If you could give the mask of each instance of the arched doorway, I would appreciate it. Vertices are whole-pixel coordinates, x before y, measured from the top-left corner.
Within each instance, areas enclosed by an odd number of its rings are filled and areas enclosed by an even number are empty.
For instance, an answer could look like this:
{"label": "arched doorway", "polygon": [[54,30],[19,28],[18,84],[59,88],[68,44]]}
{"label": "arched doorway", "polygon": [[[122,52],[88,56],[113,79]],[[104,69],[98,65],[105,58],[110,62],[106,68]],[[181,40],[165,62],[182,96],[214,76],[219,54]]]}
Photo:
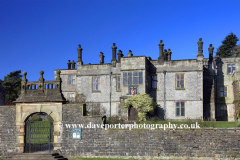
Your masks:
{"label": "arched doorway", "polygon": [[138,115],[138,111],[135,109],[137,108],[135,108],[131,105],[128,111],[128,120],[131,120],[129,121],[133,120],[137,120]]}
{"label": "arched doorway", "polygon": [[32,113],[26,120],[25,123],[25,144],[24,151],[25,153],[29,153],[43,151],[49,151],[53,150],[53,129],[54,131],[53,123],[53,118],[46,113],[42,112]]}

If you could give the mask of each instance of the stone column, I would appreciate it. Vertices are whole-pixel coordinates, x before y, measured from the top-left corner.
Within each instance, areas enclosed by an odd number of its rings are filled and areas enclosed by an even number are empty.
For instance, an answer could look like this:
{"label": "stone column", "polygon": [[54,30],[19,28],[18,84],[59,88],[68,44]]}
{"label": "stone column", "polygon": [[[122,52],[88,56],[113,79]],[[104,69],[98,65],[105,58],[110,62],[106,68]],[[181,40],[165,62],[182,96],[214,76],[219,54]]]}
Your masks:
{"label": "stone column", "polygon": [[117,53],[118,57],[118,61],[120,64],[121,60],[121,57],[125,56],[123,55],[121,50],[117,50],[120,52]]}
{"label": "stone column", "polygon": [[27,83],[27,79],[26,78],[27,72],[24,71],[22,74],[23,74],[23,78],[21,82],[21,94],[25,94],[26,93]]}
{"label": "stone column", "polygon": [[103,52],[100,52],[100,56],[99,54],[100,60],[100,64],[104,64],[104,59],[105,55],[104,57]]}
{"label": "stone column", "polygon": [[72,69],[75,69],[75,64],[76,64],[73,59],[72,65]]}
{"label": "stone column", "polygon": [[71,63],[69,59],[67,63],[68,65],[68,69],[71,69]]}
{"label": "stone column", "polygon": [[45,88],[44,83],[44,78],[43,77],[44,71],[40,71],[39,74],[40,72],[40,76],[38,86],[38,91],[39,93],[43,93],[44,91],[44,86]]}
{"label": "stone column", "polygon": [[199,40],[197,44],[198,44],[198,51],[197,60],[203,60],[203,56],[204,58],[203,53],[203,43],[202,38],[199,38]]}
{"label": "stone column", "polygon": [[170,49],[168,49],[168,61],[171,61],[171,55],[172,53]]}
{"label": "stone column", "polygon": [[83,48],[82,50],[80,43],[79,46],[78,44],[79,48],[77,48],[78,52],[78,61],[77,61],[79,65],[83,65],[82,58],[82,52]]}
{"label": "stone column", "polygon": [[128,54],[127,52],[128,56],[128,57],[132,57],[133,55],[131,50],[129,50]]}

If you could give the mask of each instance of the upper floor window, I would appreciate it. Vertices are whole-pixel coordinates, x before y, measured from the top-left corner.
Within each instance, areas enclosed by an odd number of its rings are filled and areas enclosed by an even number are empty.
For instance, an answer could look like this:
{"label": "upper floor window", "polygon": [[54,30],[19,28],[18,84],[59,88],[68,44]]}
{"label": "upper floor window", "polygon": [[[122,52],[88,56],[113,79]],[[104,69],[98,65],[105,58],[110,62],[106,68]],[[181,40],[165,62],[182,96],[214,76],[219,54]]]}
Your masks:
{"label": "upper floor window", "polygon": [[233,74],[235,71],[235,64],[227,64],[227,74]]}
{"label": "upper floor window", "polygon": [[[129,95],[136,95],[137,94],[137,87],[134,86],[129,86]],[[135,91],[133,92],[133,91]],[[133,93],[134,93],[134,94]]]}
{"label": "upper floor window", "polygon": [[227,97],[227,87],[220,87],[220,97]]}
{"label": "upper floor window", "polygon": [[93,90],[96,91],[100,91],[100,77],[94,77],[93,80]]}
{"label": "upper floor window", "polygon": [[153,89],[157,89],[157,75],[152,75],[151,78],[151,88]]}
{"label": "upper floor window", "polygon": [[121,76],[117,76],[117,90],[121,90]]}
{"label": "upper floor window", "polygon": [[176,116],[185,116],[185,103],[183,102],[177,102],[176,105]]}
{"label": "upper floor window", "polygon": [[75,97],[74,93],[69,93],[68,95],[68,99],[70,103],[74,103],[75,101]]}
{"label": "upper floor window", "polygon": [[71,75],[68,75],[68,84],[70,85],[74,85],[75,83],[75,76]]}
{"label": "upper floor window", "polygon": [[184,89],[184,82],[185,78],[184,80],[184,74],[176,74],[176,88],[179,89]]}
{"label": "upper floor window", "polygon": [[143,72],[124,72],[123,75],[123,84],[126,85],[139,84],[143,84]]}

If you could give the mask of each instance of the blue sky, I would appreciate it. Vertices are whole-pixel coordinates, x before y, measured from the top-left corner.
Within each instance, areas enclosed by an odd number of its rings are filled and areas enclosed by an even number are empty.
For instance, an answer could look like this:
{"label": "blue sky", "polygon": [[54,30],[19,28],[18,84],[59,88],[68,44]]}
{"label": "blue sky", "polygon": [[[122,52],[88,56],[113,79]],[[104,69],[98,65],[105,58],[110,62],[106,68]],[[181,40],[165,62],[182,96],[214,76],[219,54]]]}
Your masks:
{"label": "blue sky", "polygon": [[125,57],[130,49],[134,56],[144,55],[149,56],[153,59],[157,59],[159,55],[159,49],[158,44],[162,39],[164,44],[164,49],[171,48],[173,60],[184,59],[196,59],[197,49],[197,42],[201,37],[203,40],[203,50],[204,58],[208,58],[208,50],[209,44],[213,44],[214,50],[219,47],[226,36],[232,32],[240,39],[240,14],[239,10],[240,0],[132,0],[20,0],[0,0],[0,79],[3,80],[6,75],[13,71],[19,70],[27,72],[27,79],[30,81],[37,81],[40,76],[39,71],[43,70],[45,80],[54,80],[54,70],[59,69],[67,69],[67,64],[68,60],[72,60],[77,61],[77,50],[78,44],[81,44],[83,49],[83,64],[93,63],[92,64],[100,63],[99,55],[101,51],[105,54],[105,63],[110,63],[112,57],[111,50],[111,46],[116,42],[117,50],[121,49]]}

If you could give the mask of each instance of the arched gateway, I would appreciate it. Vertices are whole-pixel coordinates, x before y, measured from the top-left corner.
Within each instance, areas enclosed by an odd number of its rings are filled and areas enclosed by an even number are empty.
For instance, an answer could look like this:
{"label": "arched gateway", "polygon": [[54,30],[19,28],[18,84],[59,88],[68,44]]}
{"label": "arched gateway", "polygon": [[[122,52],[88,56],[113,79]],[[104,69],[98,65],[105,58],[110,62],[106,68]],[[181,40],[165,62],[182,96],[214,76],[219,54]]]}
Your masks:
{"label": "arched gateway", "polygon": [[16,126],[18,130],[17,137],[17,147],[20,153],[27,152],[48,151],[61,149],[61,134],[59,126],[62,125],[62,104],[64,100],[61,93],[60,88],[60,71],[57,71],[57,76],[55,81],[45,81],[43,78],[43,71],[40,71],[40,75],[39,81],[27,81],[26,76],[27,72],[23,72],[23,78],[21,84],[21,93],[17,100],[15,101],[16,105]]}

